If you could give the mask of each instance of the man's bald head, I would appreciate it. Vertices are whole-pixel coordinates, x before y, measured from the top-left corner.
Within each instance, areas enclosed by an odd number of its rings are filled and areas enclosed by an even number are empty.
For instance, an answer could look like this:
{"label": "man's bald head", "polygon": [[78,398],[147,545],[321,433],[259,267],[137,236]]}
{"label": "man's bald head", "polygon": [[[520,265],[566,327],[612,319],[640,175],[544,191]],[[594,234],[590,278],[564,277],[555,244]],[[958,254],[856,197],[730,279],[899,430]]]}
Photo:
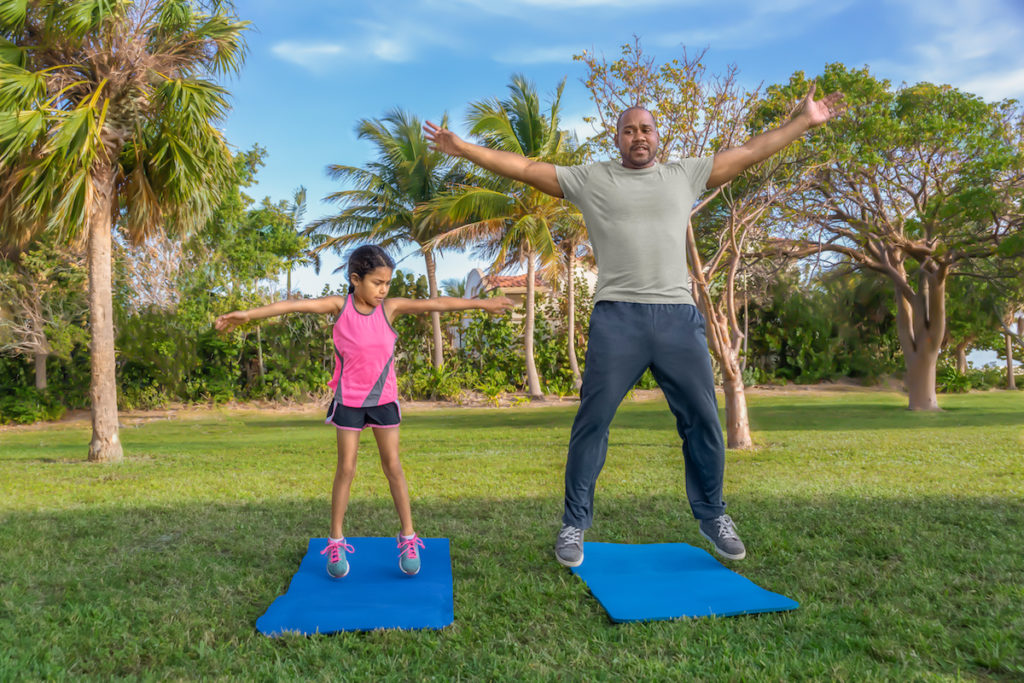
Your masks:
{"label": "man's bald head", "polygon": [[650,118],[651,123],[656,127],[656,121],[652,113],[644,107],[638,105],[634,105],[620,112],[616,124],[616,133],[621,129],[623,119],[629,114],[635,112],[645,112]]}
{"label": "man's bald head", "polygon": [[636,169],[649,167],[655,163],[655,156],[659,142],[659,138],[654,117],[645,107],[633,106],[624,110],[618,118],[615,139],[615,143],[621,154],[623,167]]}

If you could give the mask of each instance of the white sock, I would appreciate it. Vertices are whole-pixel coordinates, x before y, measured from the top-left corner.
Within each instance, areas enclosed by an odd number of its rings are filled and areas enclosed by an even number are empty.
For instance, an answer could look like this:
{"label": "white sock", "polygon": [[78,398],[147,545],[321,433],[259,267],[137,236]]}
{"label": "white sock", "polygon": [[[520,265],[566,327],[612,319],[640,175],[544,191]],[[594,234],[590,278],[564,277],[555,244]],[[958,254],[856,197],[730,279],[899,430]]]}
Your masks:
{"label": "white sock", "polygon": [[344,542],[344,537],[339,538],[335,539],[336,538],[327,537],[329,538],[329,542],[334,543]]}
{"label": "white sock", "polygon": [[413,534],[408,536],[399,534],[401,535],[399,536],[404,540],[409,540],[415,538],[416,535],[415,532]]}

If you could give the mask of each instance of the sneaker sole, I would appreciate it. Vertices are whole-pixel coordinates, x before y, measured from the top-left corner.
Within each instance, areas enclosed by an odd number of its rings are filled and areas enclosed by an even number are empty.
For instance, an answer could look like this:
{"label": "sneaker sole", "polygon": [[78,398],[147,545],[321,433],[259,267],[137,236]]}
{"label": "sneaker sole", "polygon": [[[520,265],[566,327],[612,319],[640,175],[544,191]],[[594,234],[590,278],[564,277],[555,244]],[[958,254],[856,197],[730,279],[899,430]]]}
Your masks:
{"label": "sneaker sole", "polygon": [[555,554],[556,560],[563,566],[571,568],[576,567],[582,565],[583,560],[582,554],[578,561],[574,562],[569,561],[562,559],[556,552]]}
{"label": "sneaker sole", "polygon": [[346,577],[349,572],[350,568],[350,567],[351,566],[347,567],[345,573],[339,576],[337,576],[333,574],[328,570],[327,571],[328,575],[332,578],[338,579]]}
{"label": "sneaker sole", "polygon": [[410,576],[414,576],[418,574],[420,570],[421,569],[417,569],[417,570],[413,572],[409,572],[404,569],[400,567],[400,569],[405,575]]}
{"label": "sneaker sole", "polygon": [[725,551],[720,548],[711,537],[704,533],[702,529],[698,528],[700,535],[712,544],[716,553],[730,560],[741,560],[745,558],[746,554],[745,549],[742,553],[736,554],[732,554]]}

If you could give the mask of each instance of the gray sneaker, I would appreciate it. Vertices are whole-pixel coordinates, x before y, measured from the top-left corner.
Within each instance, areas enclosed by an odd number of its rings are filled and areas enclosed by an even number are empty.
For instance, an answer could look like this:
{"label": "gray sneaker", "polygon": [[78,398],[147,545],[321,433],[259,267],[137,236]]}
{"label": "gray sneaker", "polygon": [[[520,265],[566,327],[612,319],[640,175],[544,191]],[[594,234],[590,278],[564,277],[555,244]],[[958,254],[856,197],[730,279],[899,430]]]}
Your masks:
{"label": "gray sneaker", "polygon": [[727,559],[734,560],[745,559],[746,551],[743,543],[737,534],[735,524],[729,515],[724,514],[715,518],[704,520],[699,520],[699,531],[702,536],[713,544],[716,552]]}
{"label": "gray sneaker", "polygon": [[555,555],[558,562],[567,567],[576,567],[583,563],[583,546],[584,530],[568,525],[563,525],[556,539],[555,546]]}

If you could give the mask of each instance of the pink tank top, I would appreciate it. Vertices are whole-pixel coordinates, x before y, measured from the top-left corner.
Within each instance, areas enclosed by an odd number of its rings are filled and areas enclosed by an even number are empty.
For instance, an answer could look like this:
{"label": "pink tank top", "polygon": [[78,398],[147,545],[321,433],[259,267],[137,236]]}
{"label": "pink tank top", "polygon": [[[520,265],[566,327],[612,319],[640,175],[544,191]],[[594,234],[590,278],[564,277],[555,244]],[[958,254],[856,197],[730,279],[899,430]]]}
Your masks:
{"label": "pink tank top", "polygon": [[334,390],[334,400],[346,407],[369,407],[383,405],[397,400],[397,383],[394,368],[394,350],[397,334],[386,318],[383,305],[377,306],[370,314],[362,314],[357,310],[350,293],[334,326],[332,334],[335,352],[335,365],[333,377],[328,386]]}

